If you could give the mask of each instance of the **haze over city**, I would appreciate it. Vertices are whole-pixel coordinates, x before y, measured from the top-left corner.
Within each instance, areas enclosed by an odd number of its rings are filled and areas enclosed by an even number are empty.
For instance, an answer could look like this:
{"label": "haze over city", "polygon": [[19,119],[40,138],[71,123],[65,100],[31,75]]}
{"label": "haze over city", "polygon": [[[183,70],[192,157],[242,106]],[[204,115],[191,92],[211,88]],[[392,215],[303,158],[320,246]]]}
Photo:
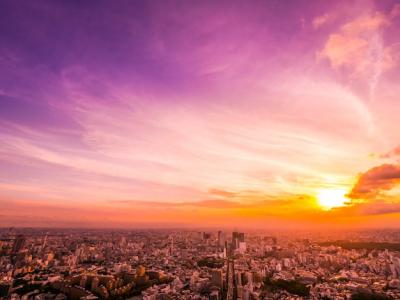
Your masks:
{"label": "haze over city", "polygon": [[0,226],[41,227],[162,228],[166,227],[275,228],[398,228],[400,224],[400,134],[399,125],[400,3],[395,1],[23,1],[0,1]]}

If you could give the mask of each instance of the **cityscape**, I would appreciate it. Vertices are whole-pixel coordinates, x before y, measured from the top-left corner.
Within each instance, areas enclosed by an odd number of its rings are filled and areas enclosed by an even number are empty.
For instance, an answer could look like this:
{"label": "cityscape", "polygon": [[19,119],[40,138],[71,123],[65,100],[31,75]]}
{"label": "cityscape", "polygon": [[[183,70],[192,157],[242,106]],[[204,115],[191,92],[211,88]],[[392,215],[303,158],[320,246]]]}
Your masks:
{"label": "cityscape", "polygon": [[0,300],[396,300],[400,297],[400,0],[29,0],[0,0]]}
{"label": "cityscape", "polygon": [[32,299],[36,300],[87,299],[202,299],[223,300],[240,299],[244,300],[257,299],[400,299],[400,231],[389,230],[340,232],[335,234],[298,232],[295,236],[287,232],[259,232],[174,230],[137,230],[27,229],[8,228],[1,230],[0,259],[0,299]]}

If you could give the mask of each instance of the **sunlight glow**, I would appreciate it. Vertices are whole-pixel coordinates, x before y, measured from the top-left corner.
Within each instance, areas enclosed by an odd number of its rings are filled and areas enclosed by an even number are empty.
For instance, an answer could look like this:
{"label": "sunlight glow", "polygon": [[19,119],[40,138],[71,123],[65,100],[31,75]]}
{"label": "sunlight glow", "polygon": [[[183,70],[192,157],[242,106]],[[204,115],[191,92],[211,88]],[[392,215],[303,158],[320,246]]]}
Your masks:
{"label": "sunlight glow", "polygon": [[345,204],[348,200],[345,195],[347,194],[346,190],[338,189],[320,189],[317,195],[318,202],[321,207],[325,210],[329,210],[335,207],[338,207],[346,205]]}

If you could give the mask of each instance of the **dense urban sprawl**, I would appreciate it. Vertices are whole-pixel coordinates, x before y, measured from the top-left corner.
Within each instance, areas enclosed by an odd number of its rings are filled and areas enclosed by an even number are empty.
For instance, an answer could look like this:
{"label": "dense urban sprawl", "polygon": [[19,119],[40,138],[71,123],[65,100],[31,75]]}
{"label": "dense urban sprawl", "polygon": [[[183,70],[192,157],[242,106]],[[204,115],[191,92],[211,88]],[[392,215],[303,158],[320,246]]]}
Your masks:
{"label": "dense urban sprawl", "polygon": [[367,231],[331,233],[279,232],[247,232],[215,230],[132,230],[26,229],[6,228],[0,230],[0,299],[28,300],[97,299],[142,299],[146,300],[177,299],[242,299],[400,299],[400,231]]}

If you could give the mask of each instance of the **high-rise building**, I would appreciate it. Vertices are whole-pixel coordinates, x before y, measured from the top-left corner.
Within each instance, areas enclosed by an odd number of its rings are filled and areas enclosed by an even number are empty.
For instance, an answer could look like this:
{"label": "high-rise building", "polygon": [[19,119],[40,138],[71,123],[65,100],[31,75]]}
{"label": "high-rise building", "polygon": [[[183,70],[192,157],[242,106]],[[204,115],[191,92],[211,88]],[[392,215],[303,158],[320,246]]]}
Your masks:
{"label": "high-rise building", "polygon": [[235,280],[236,284],[241,286],[242,284],[242,274],[241,272],[237,272],[236,274],[235,272]]}
{"label": "high-rise building", "polygon": [[239,247],[240,242],[244,242],[245,240],[245,236],[243,232],[238,232],[234,231],[233,233],[232,231],[232,245],[233,249],[238,249]]}
{"label": "high-rise building", "polygon": [[23,235],[19,235],[15,238],[12,250],[13,255],[14,254],[18,253],[24,248],[26,240],[26,239]]}
{"label": "high-rise building", "polygon": [[245,236],[243,232],[239,233],[238,238],[240,243],[241,242],[245,242]]}
{"label": "high-rise building", "polygon": [[237,248],[238,240],[238,235],[239,233],[235,231],[233,232],[232,233],[232,248],[235,249]]}
{"label": "high-rise building", "polygon": [[211,238],[211,234],[206,232],[203,232],[202,237],[203,240],[209,240]]}
{"label": "high-rise building", "polygon": [[223,248],[225,244],[226,236],[224,232],[220,231],[218,231],[218,247]]}
{"label": "high-rise building", "polygon": [[211,272],[212,277],[211,281],[213,285],[218,287],[222,289],[223,285],[223,275],[222,270],[218,269],[212,270],[212,274]]}
{"label": "high-rise building", "polygon": [[239,246],[238,249],[240,253],[245,253],[247,249],[247,247],[246,242],[239,242]]}

